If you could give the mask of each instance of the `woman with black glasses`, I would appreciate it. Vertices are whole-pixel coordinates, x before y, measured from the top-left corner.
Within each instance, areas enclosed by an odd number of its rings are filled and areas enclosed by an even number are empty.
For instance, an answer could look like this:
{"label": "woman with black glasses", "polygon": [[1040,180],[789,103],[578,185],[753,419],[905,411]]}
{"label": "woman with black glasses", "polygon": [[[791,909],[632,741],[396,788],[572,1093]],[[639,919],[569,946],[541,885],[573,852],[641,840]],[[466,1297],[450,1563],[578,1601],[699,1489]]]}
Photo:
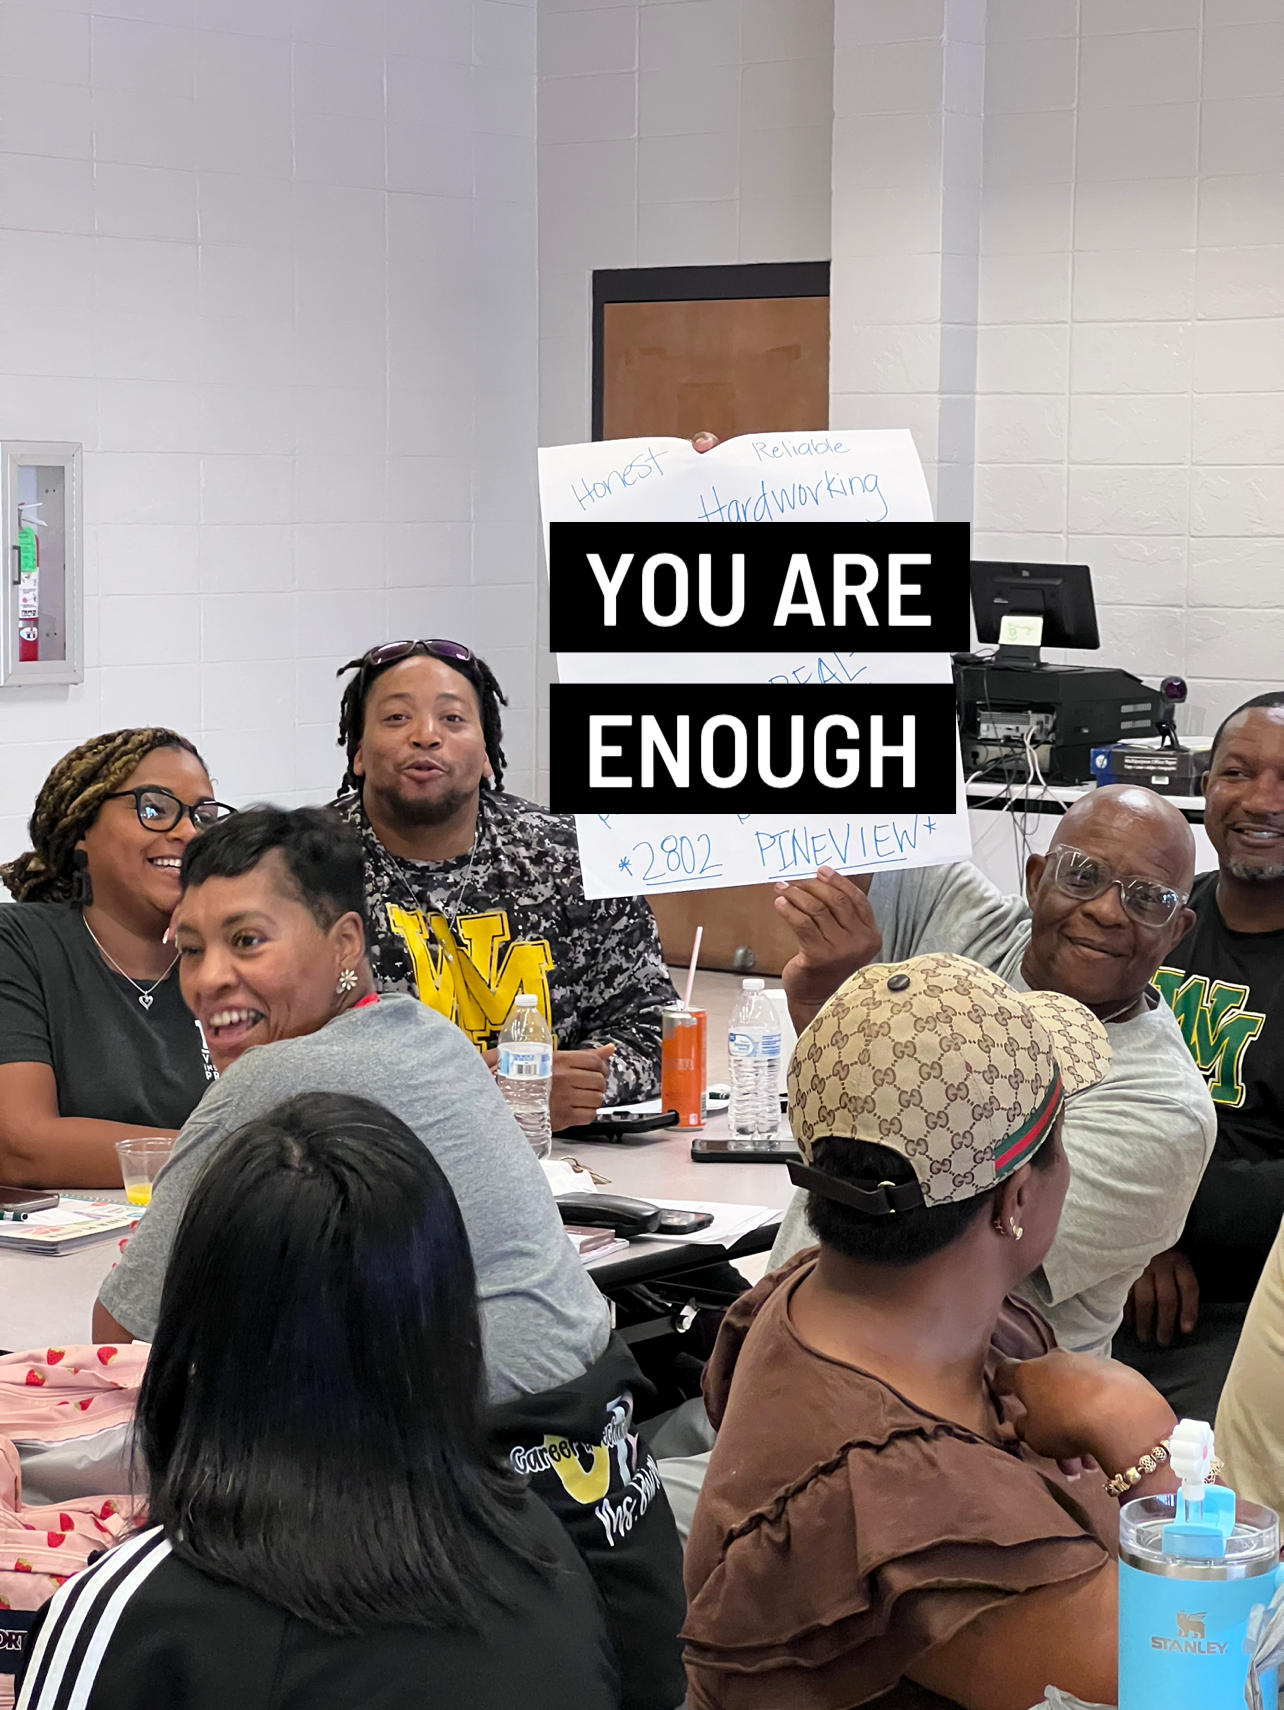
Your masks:
{"label": "woman with black glasses", "polygon": [[178,895],[182,851],[199,830],[233,811],[216,800],[203,760],[189,741],[167,728],[120,730],[93,738],[58,760],[39,792],[29,827],[32,848],[0,870],[17,906],[0,908],[0,1182],[26,1187],[113,1187],[121,1184],[114,1142],[128,1137],[175,1134],[216,1076],[198,1027],[179,994],[175,948],[164,940]]}

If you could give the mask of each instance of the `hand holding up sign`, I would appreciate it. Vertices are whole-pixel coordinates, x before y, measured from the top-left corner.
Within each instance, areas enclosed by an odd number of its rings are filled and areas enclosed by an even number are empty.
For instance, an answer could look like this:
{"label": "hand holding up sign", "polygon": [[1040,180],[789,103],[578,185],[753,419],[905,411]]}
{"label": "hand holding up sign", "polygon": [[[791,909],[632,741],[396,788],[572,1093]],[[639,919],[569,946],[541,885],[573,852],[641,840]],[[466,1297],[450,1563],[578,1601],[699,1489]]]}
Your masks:
{"label": "hand holding up sign", "polygon": [[873,875],[848,878],[823,865],[813,880],[777,883],[774,907],[794,932],[800,950],[781,971],[791,1018],[800,1034],[826,1002],[852,973],[876,960],[882,951],[882,939],[866,895]]}

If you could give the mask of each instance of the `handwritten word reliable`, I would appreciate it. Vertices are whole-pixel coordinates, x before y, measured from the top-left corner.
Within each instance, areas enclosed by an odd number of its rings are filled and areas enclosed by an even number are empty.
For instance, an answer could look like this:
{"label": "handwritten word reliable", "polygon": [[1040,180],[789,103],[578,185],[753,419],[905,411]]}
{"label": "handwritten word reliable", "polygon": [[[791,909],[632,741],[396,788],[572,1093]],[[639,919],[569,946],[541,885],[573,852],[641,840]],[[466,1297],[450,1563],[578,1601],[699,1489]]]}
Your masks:
{"label": "handwritten word reliable", "polygon": [[868,521],[879,522],[888,517],[888,505],[881,491],[877,474],[843,476],[826,471],[816,482],[795,481],[786,486],[768,488],[764,477],[757,491],[742,497],[721,498],[716,485],[699,499],[699,521],[762,522],[786,518],[806,509],[824,509],[830,500],[843,500],[863,494],[870,496]]}

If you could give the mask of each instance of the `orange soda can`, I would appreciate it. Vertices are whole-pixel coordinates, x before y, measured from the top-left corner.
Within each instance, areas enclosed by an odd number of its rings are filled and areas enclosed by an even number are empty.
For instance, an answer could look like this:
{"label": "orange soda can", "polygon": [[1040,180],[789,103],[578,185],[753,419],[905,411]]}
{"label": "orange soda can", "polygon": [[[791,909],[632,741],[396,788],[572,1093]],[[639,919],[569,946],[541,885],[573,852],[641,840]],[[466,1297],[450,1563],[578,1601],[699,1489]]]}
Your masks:
{"label": "orange soda can", "polygon": [[688,1009],[679,1004],[662,1009],[661,1108],[678,1112],[678,1128],[695,1129],[704,1126],[703,1107],[707,1073],[707,1012],[703,1009]]}

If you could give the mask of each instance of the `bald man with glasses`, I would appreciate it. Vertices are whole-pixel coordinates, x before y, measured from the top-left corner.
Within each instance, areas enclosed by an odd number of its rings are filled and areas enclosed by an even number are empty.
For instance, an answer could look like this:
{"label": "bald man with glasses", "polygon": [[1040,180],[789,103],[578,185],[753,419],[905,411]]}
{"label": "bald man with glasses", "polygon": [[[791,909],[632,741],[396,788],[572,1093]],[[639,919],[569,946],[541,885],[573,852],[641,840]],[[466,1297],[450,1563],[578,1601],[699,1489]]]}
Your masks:
{"label": "bald man with glasses", "polygon": [[[800,1032],[851,973],[873,961],[899,961],[934,950],[963,955],[997,972],[1018,990],[1055,990],[1080,1000],[1106,1025],[1112,1056],[1108,1076],[1068,1105],[1063,1140],[1071,1165],[1071,1182],[1056,1239],[1043,1265],[1021,1290],[1052,1324],[1061,1347],[1108,1355],[1132,1285],[1153,1256],[1175,1242],[1211,1153],[1217,1129],[1213,1103],[1170,1010],[1151,988],[1150,980],[1194,921],[1188,902],[1194,874],[1194,840],[1189,826],[1172,804],[1146,789],[1118,785],[1092,791],[1066,811],[1047,854],[1027,861],[1025,897],[1005,897],[969,863],[852,880],[823,868],[814,880],[779,885],[775,908],[795,931],[800,948],[783,973],[794,1024]],[[795,1195],[772,1255],[773,1266],[812,1241],[803,1212],[805,1196]]]}

